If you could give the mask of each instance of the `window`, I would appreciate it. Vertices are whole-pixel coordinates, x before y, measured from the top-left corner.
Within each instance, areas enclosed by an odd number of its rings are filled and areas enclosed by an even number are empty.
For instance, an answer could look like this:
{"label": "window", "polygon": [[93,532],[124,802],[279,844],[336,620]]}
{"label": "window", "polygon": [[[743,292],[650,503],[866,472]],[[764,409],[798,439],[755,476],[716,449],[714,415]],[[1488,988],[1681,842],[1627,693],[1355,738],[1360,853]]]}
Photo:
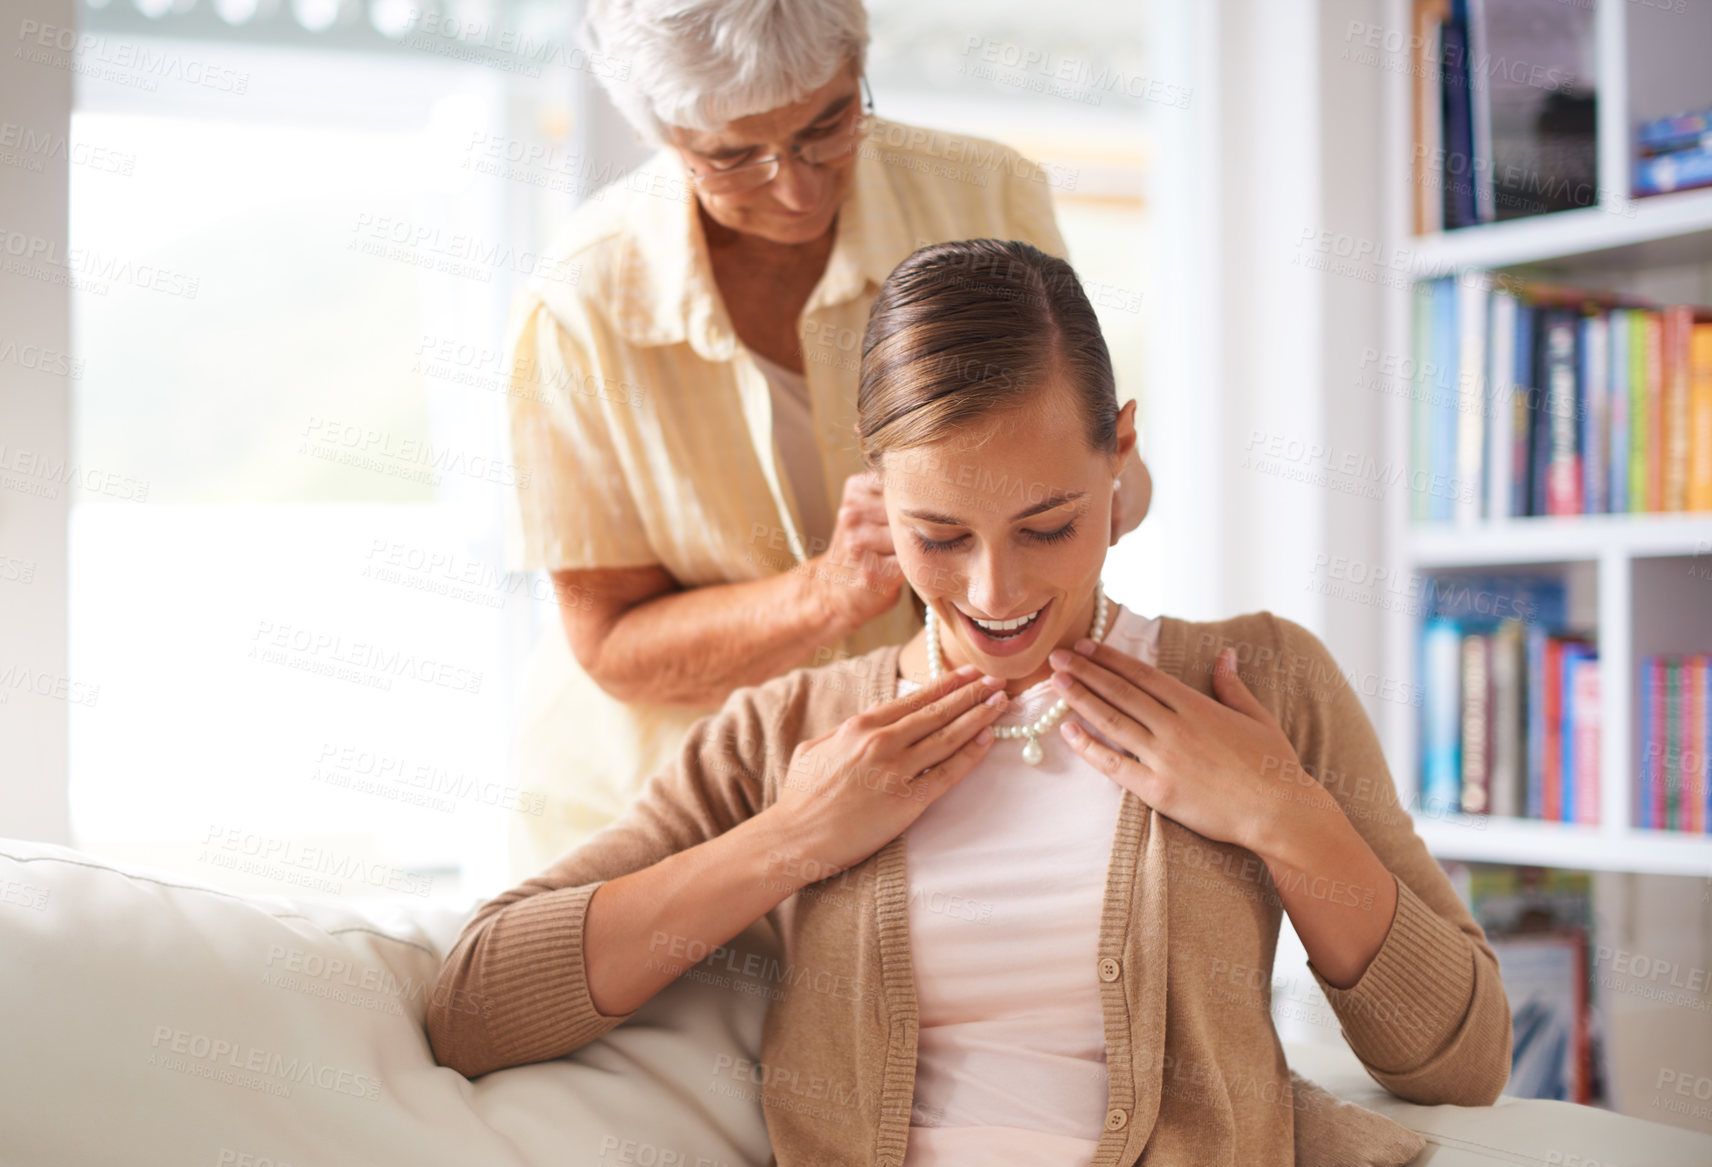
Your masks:
{"label": "window", "polygon": [[518,468],[508,461],[499,349],[509,300],[535,264],[533,206],[514,184],[479,170],[480,146],[510,134],[510,116],[567,126],[565,70],[447,53],[470,38],[417,36],[352,50],[350,33],[323,46],[293,24],[297,44],[139,34],[119,10],[86,13],[94,36],[80,56],[72,157],[107,161],[73,166],[68,265],[75,278],[76,385],[70,615],[72,671],[97,687],[70,720],[73,845],[240,889],[314,896],[459,896],[504,881],[507,817],[537,812],[533,792],[513,788],[506,772],[514,677],[533,624],[557,616],[544,580],[503,571],[502,521]]}

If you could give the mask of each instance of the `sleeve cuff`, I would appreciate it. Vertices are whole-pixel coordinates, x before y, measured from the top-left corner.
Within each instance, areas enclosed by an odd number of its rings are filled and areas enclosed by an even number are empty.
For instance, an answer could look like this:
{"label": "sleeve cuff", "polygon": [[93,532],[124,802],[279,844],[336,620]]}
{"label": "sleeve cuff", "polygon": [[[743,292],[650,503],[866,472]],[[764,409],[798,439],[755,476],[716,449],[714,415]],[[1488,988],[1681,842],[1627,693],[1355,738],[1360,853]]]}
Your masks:
{"label": "sleeve cuff", "polygon": [[491,927],[485,945],[510,968],[531,970],[534,975],[512,982],[503,1008],[494,1008],[489,1019],[489,1040],[496,1054],[509,1065],[555,1057],[586,1044],[635,1015],[634,1011],[617,1015],[602,1014],[592,1003],[583,956],[584,926],[589,902],[600,881],[532,896],[507,907]]}
{"label": "sleeve cuff", "polygon": [[1402,880],[1397,880],[1397,904],[1393,922],[1380,949],[1355,985],[1343,990],[1330,985],[1310,963],[1309,969],[1338,1016],[1350,1046],[1363,1062],[1384,1073],[1404,1073],[1422,1064],[1440,1050],[1450,1034],[1454,1033],[1470,1006],[1474,987],[1474,965],[1467,935],[1431,910]]}

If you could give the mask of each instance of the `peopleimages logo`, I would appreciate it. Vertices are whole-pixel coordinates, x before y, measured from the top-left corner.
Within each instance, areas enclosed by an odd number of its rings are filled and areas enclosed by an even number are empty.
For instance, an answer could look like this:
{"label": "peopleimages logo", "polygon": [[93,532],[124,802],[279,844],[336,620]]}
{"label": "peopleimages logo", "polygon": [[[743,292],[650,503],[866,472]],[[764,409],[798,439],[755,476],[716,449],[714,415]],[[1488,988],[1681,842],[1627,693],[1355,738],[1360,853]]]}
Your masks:
{"label": "peopleimages logo", "polygon": [[159,1024],[154,1030],[149,1064],[202,1076],[211,1076],[230,1083],[289,1097],[291,1085],[310,1085],[371,1101],[378,1100],[382,1082],[377,1078],[295,1056],[288,1058],[280,1052]]}

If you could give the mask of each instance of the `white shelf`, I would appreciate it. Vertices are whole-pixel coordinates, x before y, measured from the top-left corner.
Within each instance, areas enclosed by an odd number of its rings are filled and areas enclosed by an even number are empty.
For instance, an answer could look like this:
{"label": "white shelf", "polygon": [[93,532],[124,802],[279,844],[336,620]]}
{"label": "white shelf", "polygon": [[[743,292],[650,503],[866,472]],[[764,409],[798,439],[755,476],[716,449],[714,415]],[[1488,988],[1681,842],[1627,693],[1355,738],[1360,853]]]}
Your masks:
{"label": "white shelf", "polygon": [[1415,828],[1435,858],[1467,861],[1522,864],[1579,869],[1712,877],[1712,836],[1659,831],[1608,828],[1502,817],[1416,815]]}
{"label": "white shelf", "polygon": [[1666,242],[1689,258],[1685,237],[1703,236],[1708,249],[1712,249],[1712,187],[1540,215],[1411,238],[1403,245],[1410,249],[1414,276],[1420,278],[1466,268],[1502,268],[1570,259]]}
{"label": "white shelf", "polygon": [[1404,554],[1413,566],[1421,568],[1465,567],[1592,560],[1611,553],[1629,557],[1647,557],[1704,555],[1712,572],[1712,513],[1690,513],[1593,515],[1495,520],[1463,527],[1449,522],[1411,525],[1404,540]]}

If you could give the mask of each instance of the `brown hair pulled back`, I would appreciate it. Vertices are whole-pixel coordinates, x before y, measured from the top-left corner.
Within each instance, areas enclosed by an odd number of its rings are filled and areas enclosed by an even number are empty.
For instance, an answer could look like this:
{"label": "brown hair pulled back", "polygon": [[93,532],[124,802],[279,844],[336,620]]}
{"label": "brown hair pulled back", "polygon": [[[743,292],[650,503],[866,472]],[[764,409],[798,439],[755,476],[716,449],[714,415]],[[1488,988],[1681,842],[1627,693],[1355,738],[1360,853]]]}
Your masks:
{"label": "brown hair pulled back", "polygon": [[985,238],[934,244],[917,249],[894,268],[875,298],[863,340],[858,399],[857,439],[866,465],[877,469],[885,452],[934,442],[955,433],[988,414],[1037,399],[1056,373],[1063,377],[1078,401],[1090,451],[1115,451],[1117,403],[1109,353],[1094,312],[1070,264],[1023,242]]}

